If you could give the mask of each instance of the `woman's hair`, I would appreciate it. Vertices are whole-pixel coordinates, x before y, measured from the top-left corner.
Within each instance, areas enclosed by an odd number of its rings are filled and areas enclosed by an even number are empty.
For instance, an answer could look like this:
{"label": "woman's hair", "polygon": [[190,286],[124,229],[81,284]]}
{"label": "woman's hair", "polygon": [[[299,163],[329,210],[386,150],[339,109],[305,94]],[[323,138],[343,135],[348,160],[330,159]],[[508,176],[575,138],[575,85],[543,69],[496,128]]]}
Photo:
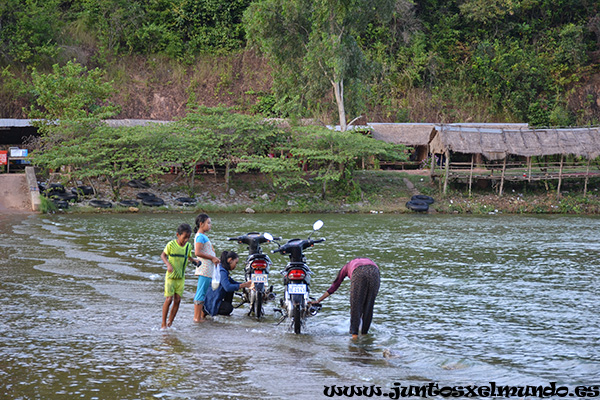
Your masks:
{"label": "woman's hair", "polygon": [[192,229],[190,225],[186,223],[182,223],[184,224],[179,225],[177,229],[177,235],[180,235],[184,233],[188,233],[191,237],[192,231]]}
{"label": "woman's hair", "polygon": [[230,271],[231,269],[228,259],[237,259],[239,258],[238,254],[233,251],[224,251],[221,253],[220,260],[221,264],[226,270]]}
{"label": "woman's hair", "polygon": [[196,233],[199,229],[201,224],[202,224],[207,221],[210,217],[206,214],[205,213],[201,213],[196,217],[195,224],[195,231]]}

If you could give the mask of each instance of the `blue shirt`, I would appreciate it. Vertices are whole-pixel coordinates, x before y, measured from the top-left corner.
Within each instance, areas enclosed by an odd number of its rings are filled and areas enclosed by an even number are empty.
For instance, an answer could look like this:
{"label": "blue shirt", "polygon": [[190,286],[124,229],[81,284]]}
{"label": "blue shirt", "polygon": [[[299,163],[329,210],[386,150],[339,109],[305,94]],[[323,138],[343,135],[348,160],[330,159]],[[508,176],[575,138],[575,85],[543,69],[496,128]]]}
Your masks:
{"label": "blue shirt", "polygon": [[204,307],[209,314],[213,316],[218,314],[219,308],[227,292],[234,292],[240,289],[240,284],[234,280],[229,276],[229,272],[223,266],[219,264],[220,274],[220,282],[219,287],[215,290],[209,287],[206,297]]}

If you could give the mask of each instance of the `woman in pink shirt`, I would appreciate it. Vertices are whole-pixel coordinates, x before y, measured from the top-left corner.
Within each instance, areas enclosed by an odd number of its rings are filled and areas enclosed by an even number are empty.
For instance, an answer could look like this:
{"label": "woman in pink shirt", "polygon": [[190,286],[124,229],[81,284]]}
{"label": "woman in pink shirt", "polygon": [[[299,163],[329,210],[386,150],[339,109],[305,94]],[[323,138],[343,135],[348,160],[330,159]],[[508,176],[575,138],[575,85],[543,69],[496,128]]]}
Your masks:
{"label": "woman in pink shirt", "polygon": [[344,279],[347,277],[351,280],[350,295],[351,316],[350,323],[350,333],[353,339],[357,339],[360,324],[362,320],[361,334],[367,334],[372,320],[374,304],[380,285],[380,273],[377,265],[371,260],[367,258],[356,258],[344,265],[339,272],[337,278],[327,290],[315,303],[319,303],[332,294],[338,289]]}

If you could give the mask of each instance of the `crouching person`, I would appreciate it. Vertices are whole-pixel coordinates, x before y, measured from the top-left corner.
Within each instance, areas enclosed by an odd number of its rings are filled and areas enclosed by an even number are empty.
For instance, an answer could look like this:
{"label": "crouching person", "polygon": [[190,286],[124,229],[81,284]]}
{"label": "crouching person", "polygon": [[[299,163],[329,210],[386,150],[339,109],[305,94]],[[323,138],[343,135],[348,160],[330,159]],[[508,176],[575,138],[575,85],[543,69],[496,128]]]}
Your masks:
{"label": "crouching person", "polygon": [[204,307],[206,312],[212,316],[219,315],[230,315],[233,311],[233,298],[234,292],[242,288],[250,287],[252,282],[239,283],[231,278],[230,273],[237,265],[239,258],[235,252],[231,251],[224,251],[221,255],[218,267],[220,272],[220,281],[217,289],[209,288],[206,297]]}

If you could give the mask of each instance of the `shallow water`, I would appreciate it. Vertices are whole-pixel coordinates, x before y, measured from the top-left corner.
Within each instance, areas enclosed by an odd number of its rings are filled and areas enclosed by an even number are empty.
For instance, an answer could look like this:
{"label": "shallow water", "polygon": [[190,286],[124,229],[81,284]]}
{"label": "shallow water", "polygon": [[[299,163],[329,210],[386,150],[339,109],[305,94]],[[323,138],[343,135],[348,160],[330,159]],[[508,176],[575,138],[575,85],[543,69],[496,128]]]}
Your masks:
{"label": "shallow water", "polygon": [[[184,299],[172,329],[160,331],[164,268],[159,255],[181,221],[193,224],[194,215],[108,215],[0,216],[0,282],[2,314],[0,325],[0,398],[21,399],[207,399],[323,399],[325,386],[375,385],[387,390],[395,382],[422,386],[435,381],[443,385],[484,385],[491,381],[507,385],[544,385],[553,381],[569,386],[600,384],[599,252],[600,218],[574,216],[320,215],[212,215],[213,230],[208,234],[217,250],[232,249],[243,255],[246,249],[226,238],[258,229],[289,238],[306,237],[315,219],[322,218],[326,226],[314,236],[328,238],[305,253],[314,272],[312,291],[317,297],[330,285],[342,264],[357,256],[370,257],[380,265],[383,279],[370,334],[353,343],[349,336],[348,280],[335,294],[323,302],[323,312],[308,320],[306,334],[294,335],[270,311],[261,323],[245,315],[246,305],[232,315],[199,324],[192,323],[195,282],[190,267]],[[285,265],[284,257],[275,253],[272,279],[277,293],[282,293],[278,270]],[[240,271],[235,270],[233,278],[241,279]]]}

